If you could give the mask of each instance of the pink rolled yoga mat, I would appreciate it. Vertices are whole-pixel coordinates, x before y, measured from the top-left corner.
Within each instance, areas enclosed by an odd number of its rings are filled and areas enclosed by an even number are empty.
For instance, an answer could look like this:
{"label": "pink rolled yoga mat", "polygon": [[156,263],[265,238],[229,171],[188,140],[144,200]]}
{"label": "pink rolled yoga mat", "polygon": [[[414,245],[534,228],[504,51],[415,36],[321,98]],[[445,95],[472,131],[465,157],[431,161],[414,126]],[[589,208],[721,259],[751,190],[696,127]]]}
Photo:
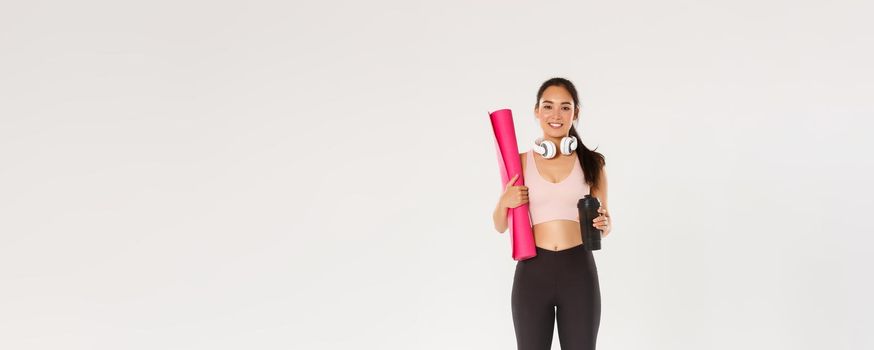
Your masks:
{"label": "pink rolled yoga mat", "polygon": [[[502,190],[513,176],[520,174],[514,185],[519,186],[524,185],[524,181],[511,109],[502,109],[489,113],[494,134],[500,173],[502,180]],[[529,215],[529,207],[527,203],[514,208],[509,208],[508,225],[511,231],[510,237],[512,249],[512,258],[517,261],[526,259],[536,256],[535,243]]]}

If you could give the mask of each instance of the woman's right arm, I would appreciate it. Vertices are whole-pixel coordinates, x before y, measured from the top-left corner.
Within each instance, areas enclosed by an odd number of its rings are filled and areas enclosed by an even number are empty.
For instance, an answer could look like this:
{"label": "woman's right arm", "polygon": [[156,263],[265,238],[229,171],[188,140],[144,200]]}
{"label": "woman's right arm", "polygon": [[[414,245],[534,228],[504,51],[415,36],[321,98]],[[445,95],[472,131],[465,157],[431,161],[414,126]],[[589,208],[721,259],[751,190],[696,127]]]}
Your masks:
{"label": "woman's right arm", "polygon": [[513,186],[520,174],[516,174],[508,182],[497,204],[493,214],[494,228],[500,233],[507,231],[508,223],[507,217],[508,215],[508,209],[517,207],[528,202],[528,190],[527,186]]}
{"label": "woman's right arm", "polygon": [[507,215],[508,217],[508,208],[502,205],[502,201],[500,199],[493,213],[494,227],[499,233],[503,233],[507,230],[508,224]]}

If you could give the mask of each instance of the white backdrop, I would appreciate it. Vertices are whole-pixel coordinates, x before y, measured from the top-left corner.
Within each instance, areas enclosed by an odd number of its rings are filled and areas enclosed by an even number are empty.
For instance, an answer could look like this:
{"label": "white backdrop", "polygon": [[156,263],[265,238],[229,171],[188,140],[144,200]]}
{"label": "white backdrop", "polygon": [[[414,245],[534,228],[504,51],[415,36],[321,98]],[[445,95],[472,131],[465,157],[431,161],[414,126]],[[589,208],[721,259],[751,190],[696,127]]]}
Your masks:
{"label": "white backdrop", "polygon": [[161,1],[136,4],[105,1],[3,2],[0,11],[0,349],[515,349],[509,296],[514,268],[508,236],[494,232],[491,215],[501,188],[487,111],[511,107],[523,152],[540,133],[532,112],[539,84],[554,75],[569,78],[578,86],[582,98],[581,133],[584,143],[606,155],[614,230],[596,254],[603,300],[598,349],[861,349],[874,347],[871,266],[873,143],[868,135],[874,115],[874,30],[871,1],[769,1],[453,2],[267,2]]}

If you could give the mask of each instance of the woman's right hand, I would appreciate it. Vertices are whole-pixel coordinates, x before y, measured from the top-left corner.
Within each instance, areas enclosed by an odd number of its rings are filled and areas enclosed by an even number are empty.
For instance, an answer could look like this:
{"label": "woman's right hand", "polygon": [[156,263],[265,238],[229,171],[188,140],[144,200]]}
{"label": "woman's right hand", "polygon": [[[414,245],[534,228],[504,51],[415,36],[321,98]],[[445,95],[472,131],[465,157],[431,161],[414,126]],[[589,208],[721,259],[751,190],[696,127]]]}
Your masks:
{"label": "woman's right hand", "polygon": [[508,182],[500,199],[500,205],[505,208],[515,208],[523,204],[528,203],[528,187],[524,186],[513,186],[513,185],[520,174],[516,174]]}

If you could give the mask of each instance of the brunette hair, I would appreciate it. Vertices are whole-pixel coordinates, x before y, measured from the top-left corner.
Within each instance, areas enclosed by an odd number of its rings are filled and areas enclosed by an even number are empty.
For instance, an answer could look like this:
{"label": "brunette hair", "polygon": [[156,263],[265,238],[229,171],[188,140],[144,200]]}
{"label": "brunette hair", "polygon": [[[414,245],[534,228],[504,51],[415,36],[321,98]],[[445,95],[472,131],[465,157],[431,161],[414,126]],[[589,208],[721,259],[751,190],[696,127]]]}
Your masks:
{"label": "brunette hair", "polygon": [[[586,147],[576,130],[572,124],[570,128],[569,135],[577,138],[577,147],[575,151],[577,153],[579,162],[584,172],[585,182],[592,188],[598,188],[600,176],[602,168],[605,164],[605,159],[602,154]],[[545,81],[538,90],[535,108],[539,108],[539,102],[545,90],[551,86],[560,86],[566,89],[572,97],[574,104],[574,116],[579,118],[579,99],[577,91],[573,83],[567,79],[558,77],[554,77]]]}

